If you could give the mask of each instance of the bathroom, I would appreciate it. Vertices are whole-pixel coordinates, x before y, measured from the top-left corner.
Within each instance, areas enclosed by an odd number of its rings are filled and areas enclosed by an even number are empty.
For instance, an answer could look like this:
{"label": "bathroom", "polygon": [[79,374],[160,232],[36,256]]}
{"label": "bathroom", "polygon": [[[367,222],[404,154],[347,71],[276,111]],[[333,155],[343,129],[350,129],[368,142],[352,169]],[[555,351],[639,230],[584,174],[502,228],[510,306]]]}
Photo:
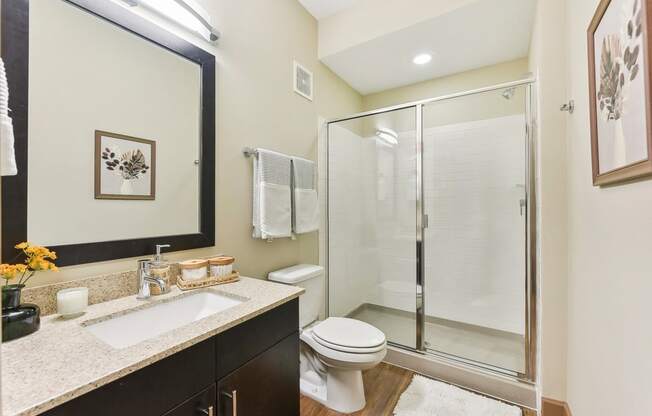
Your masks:
{"label": "bathroom", "polygon": [[649,66],[652,1],[642,0],[0,0],[0,110],[2,341],[0,349],[0,415],[296,415],[311,416],[362,415],[575,416],[652,414],[650,302],[649,237],[652,226],[652,70]]}

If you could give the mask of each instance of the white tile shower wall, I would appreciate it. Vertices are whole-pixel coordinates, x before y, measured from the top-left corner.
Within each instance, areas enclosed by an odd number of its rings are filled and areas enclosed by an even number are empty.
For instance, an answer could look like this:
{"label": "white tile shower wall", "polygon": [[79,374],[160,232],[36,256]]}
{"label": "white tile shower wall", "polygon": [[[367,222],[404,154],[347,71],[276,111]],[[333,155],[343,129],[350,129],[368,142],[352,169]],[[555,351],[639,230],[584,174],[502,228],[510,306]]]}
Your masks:
{"label": "white tile shower wall", "polygon": [[525,196],[524,184],[525,176],[524,156],[525,152],[524,115],[504,117],[424,129],[424,196],[425,210],[430,219],[430,225],[425,234],[426,260],[426,311],[428,315],[520,334],[524,334],[525,286],[525,216],[521,214],[519,203]]}
{"label": "white tile shower wall", "polygon": [[374,154],[368,151],[369,142],[343,126],[330,125],[328,162],[329,188],[328,200],[329,252],[329,304],[331,316],[344,316],[369,300],[371,291],[375,288],[375,277],[377,273],[376,250],[365,243],[374,237],[369,235],[374,230],[369,225],[364,210],[369,209],[368,194],[375,191],[364,186],[363,179],[368,176],[365,172],[370,163],[376,163],[368,160]]}
{"label": "white tile shower wall", "polygon": [[[520,215],[519,200],[524,198],[524,115],[506,117],[431,128],[424,130],[424,200],[426,213],[430,216],[430,226],[426,233],[426,313],[431,316],[522,334],[524,330],[523,312],[525,299],[524,216]],[[363,138],[342,126],[332,125],[331,129],[330,170],[330,297],[331,315],[345,315],[365,302],[411,312],[415,312],[416,247],[415,243],[416,193],[416,157],[414,132],[400,133],[398,146],[390,147],[373,138]]]}
{"label": "white tile shower wall", "polygon": [[415,131],[399,133],[399,144],[391,148],[380,145],[377,152],[378,160],[375,175],[370,180],[376,183],[380,194],[375,202],[378,210],[375,222],[378,233],[377,245],[379,249],[379,257],[380,273],[378,274],[377,293],[372,303],[391,308],[415,312],[416,306],[416,154]]}

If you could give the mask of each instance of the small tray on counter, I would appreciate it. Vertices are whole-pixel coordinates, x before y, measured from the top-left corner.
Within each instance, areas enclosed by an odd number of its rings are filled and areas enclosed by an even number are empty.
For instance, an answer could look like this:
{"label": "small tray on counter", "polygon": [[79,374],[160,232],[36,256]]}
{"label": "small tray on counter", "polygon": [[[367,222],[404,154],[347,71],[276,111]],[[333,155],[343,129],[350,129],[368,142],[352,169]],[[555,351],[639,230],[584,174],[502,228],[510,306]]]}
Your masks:
{"label": "small tray on counter", "polygon": [[239,272],[234,271],[230,274],[225,276],[210,276],[205,278],[194,280],[184,280],[180,274],[177,278],[177,286],[182,290],[189,290],[203,288],[218,285],[230,283],[237,282],[240,278]]}

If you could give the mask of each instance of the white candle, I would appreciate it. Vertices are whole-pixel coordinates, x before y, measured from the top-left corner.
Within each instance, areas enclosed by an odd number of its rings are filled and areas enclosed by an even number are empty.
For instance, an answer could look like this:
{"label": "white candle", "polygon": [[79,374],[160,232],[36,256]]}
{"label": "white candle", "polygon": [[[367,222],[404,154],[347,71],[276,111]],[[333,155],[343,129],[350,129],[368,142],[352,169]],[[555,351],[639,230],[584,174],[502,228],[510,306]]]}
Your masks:
{"label": "white candle", "polygon": [[88,305],[88,288],[84,287],[65,289],[57,292],[57,310],[60,315],[67,317],[77,315],[83,313],[86,309]]}

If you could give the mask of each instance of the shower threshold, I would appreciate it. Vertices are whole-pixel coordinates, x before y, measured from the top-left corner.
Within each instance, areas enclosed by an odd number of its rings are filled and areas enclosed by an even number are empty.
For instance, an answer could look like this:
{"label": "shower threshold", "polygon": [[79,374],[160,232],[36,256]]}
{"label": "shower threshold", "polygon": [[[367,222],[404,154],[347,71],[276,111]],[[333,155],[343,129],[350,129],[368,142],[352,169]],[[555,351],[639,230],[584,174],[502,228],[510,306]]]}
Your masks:
{"label": "shower threshold", "polygon": [[[525,371],[525,340],[523,336],[508,332],[430,316],[426,316],[424,327],[425,331],[425,352],[434,354],[507,375],[520,378]],[[396,346],[416,350],[415,346],[416,334],[415,313],[369,303],[364,303],[354,310],[348,316],[368,323],[377,327],[385,333],[389,343]]]}

